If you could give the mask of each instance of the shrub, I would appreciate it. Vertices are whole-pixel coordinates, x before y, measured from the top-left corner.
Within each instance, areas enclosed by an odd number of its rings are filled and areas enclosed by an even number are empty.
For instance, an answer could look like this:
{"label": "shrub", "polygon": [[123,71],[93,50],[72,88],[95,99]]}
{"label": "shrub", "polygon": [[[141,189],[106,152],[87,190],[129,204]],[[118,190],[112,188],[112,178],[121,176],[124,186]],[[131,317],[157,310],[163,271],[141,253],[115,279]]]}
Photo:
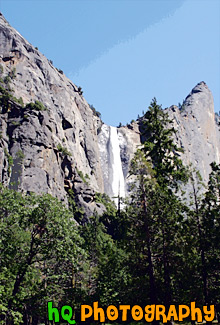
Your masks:
{"label": "shrub", "polygon": [[83,172],[77,169],[76,170],[77,172],[80,177],[84,183],[88,185],[88,183],[89,177],[87,173],[85,176],[84,176]]}
{"label": "shrub", "polygon": [[11,171],[11,167],[13,166],[13,158],[8,152],[6,148],[5,147],[4,151],[6,158],[7,156],[8,164],[8,172],[10,175]]}
{"label": "shrub", "polygon": [[21,97],[18,99],[18,103],[23,107],[24,107],[24,103],[22,98]]}
{"label": "shrub", "polygon": [[25,156],[24,155],[22,151],[23,150],[18,150],[16,153],[16,157],[22,160],[23,160]]}
{"label": "shrub", "polygon": [[106,213],[108,216],[108,214],[113,216],[116,212],[116,208],[115,204],[110,198],[107,194],[103,193],[100,193],[96,192],[95,195],[95,201],[96,203],[100,203],[104,205],[106,209]]}
{"label": "shrub", "polygon": [[16,68],[14,68],[9,72],[9,76],[12,80],[16,78]]}
{"label": "shrub", "polygon": [[58,144],[57,149],[58,149],[58,153],[59,152],[64,156],[72,156],[72,155],[67,149],[67,148],[62,147],[61,144]]}
{"label": "shrub", "polygon": [[4,77],[4,82],[7,86],[11,81],[11,77],[8,75]]}
{"label": "shrub", "polygon": [[13,96],[11,96],[11,100],[12,100],[17,103],[21,105],[23,109],[24,106],[24,103],[22,98],[20,97],[19,99]]}
{"label": "shrub", "polygon": [[27,108],[28,108],[32,110],[41,111],[45,111],[47,110],[45,106],[39,101],[36,100],[34,103],[29,103],[24,107]]}
{"label": "shrub", "polygon": [[79,86],[78,88],[78,92],[80,96],[83,94],[82,88]]}
{"label": "shrub", "polygon": [[12,125],[17,126],[21,124],[17,121],[12,121],[12,123],[11,121]]}
{"label": "shrub", "polygon": [[0,87],[0,93],[1,91],[0,100],[0,106],[2,106],[2,112],[4,112],[4,113],[8,111],[10,107],[9,101],[12,97],[12,96],[6,89],[1,86]]}

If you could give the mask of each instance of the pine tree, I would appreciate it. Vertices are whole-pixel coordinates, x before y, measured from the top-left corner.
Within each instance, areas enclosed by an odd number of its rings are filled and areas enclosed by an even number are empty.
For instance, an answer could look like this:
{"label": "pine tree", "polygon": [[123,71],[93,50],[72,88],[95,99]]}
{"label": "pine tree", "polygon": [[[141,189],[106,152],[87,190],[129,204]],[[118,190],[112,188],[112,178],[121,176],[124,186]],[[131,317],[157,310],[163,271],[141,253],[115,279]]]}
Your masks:
{"label": "pine tree", "polygon": [[204,260],[203,260],[205,279],[203,275],[204,291],[204,303],[207,304],[213,303],[218,304],[220,303],[219,297],[220,291],[220,246],[219,242],[220,230],[220,166],[213,162],[211,165],[212,170],[209,177],[208,187],[203,200],[200,210],[201,222],[202,244],[202,250],[204,253]]}
{"label": "pine tree", "polygon": [[191,300],[196,300],[200,306],[204,305],[215,304],[217,313],[220,313],[220,301],[219,297],[220,293],[220,271],[220,246],[219,244],[220,228],[220,166],[213,162],[211,165],[212,170],[209,177],[208,187],[203,184],[200,174],[194,170],[190,174],[190,179],[192,186],[192,193],[191,197],[192,201],[190,210],[185,221],[188,223],[187,233],[189,245],[192,251],[188,253],[188,261],[190,259],[191,277],[194,281],[194,285],[189,294]]}
{"label": "pine tree", "polygon": [[146,159],[144,154],[140,149],[136,153],[134,158],[131,163],[131,167],[130,171],[131,175],[135,175],[136,177],[130,204],[130,212],[133,216],[131,224],[131,236],[129,239],[129,243],[135,242],[131,247],[133,250],[132,254],[135,267],[133,270],[139,273],[132,275],[136,277],[136,286],[139,286],[136,297],[142,304],[150,298],[149,303],[156,304],[158,301],[158,296],[156,286],[155,269],[154,265],[152,248],[153,246],[153,238],[152,234],[156,232],[155,224],[152,218],[152,211],[153,205],[152,200],[154,200],[155,188],[156,184],[153,175],[151,164]]}
{"label": "pine tree", "polygon": [[161,106],[157,104],[156,98],[153,98],[148,110],[144,116],[143,130],[142,135],[144,139],[144,145],[143,150],[145,154],[146,158],[149,158],[153,165],[153,169],[155,172],[155,176],[159,185],[163,187],[178,187],[178,182],[186,181],[186,170],[179,156],[184,151],[174,143],[173,138],[176,132],[173,126],[172,127],[173,122],[169,118],[168,113],[163,110]]}
{"label": "pine tree", "polygon": [[175,133],[174,128],[169,126],[173,123],[169,118],[167,113],[162,110],[161,106],[158,106],[155,97],[145,115],[143,135],[145,141],[143,147],[136,155],[132,163],[131,174],[136,175],[136,183],[137,185],[135,197],[132,203],[134,207],[134,213],[137,220],[132,224],[136,231],[134,239],[140,243],[137,245],[139,254],[142,258],[138,260],[142,266],[146,265],[145,269],[149,283],[149,293],[153,303],[159,299],[166,305],[171,304],[175,290],[173,280],[177,273],[174,265],[178,258],[180,248],[177,244],[181,245],[181,241],[178,237],[179,230],[183,220],[184,206],[174,191],[179,189],[180,182],[187,180],[187,173],[178,154],[182,151],[174,144],[173,137]]}

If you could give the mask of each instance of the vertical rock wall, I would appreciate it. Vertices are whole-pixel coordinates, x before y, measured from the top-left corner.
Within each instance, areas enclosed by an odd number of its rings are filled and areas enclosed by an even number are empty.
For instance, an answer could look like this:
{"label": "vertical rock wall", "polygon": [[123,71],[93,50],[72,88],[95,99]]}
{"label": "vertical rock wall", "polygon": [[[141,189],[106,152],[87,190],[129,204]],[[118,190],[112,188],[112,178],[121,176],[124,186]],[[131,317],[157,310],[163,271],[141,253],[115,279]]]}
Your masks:
{"label": "vertical rock wall", "polygon": [[[73,189],[81,204],[86,196],[85,204],[91,207],[94,202],[94,191],[102,192],[104,188],[99,157],[97,130],[102,126],[99,118],[95,116],[76,85],[66,78],[62,71],[55,68],[50,61],[28,42],[14,29],[8,23],[1,14],[0,19],[0,58],[2,87],[12,89],[11,94],[19,100],[20,104],[12,100],[6,109],[1,108],[0,121],[1,130],[0,147],[0,174],[1,180],[4,184],[22,191],[32,191],[38,193],[44,192],[49,193],[67,203],[67,189]],[[45,109],[27,108],[26,104],[30,103],[34,104],[37,101],[41,103]],[[8,78],[9,83],[5,84]]]}
{"label": "vertical rock wall", "polygon": [[[116,128],[107,126],[95,115],[83,97],[80,89],[75,85],[43,55],[20,35],[1,15],[0,20],[0,67],[1,87],[7,90],[11,89],[11,95],[20,100],[10,99],[7,108],[1,107],[0,122],[0,181],[6,185],[24,192],[49,193],[67,203],[67,192],[71,189],[75,194],[78,204],[84,208],[88,215],[99,208],[95,202],[95,191],[104,192],[113,197],[120,195],[124,196],[129,186],[129,165],[137,148],[141,145],[140,133],[142,119],[125,127]],[[205,83],[201,82],[194,88],[184,102],[183,107],[172,106],[167,110],[174,122],[174,126],[177,131],[175,140],[185,151],[182,158],[186,165],[191,164],[199,170],[206,183],[210,170],[210,163],[214,161],[220,163],[220,142],[219,117],[215,117],[212,94]],[[43,103],[41,108],[33,106],[36,101]],[[32,105],[26,106],[30,102]]]}
{"label": "vertical rock wall", "polygon": [[187,166],[191,163],[195,168],[199,170],[204,182],[207,183],[211,169],[210,164],[214,161],[219,164],[220,162],[220,128],[215,118],[213,97],[211,92],[204,82],[200,82],[195,86],[191,92],[186,98],[180,110],[176,105],[168,109],[169,114],[174,121],[174,126],[177,131],[176,138],[178,145],[184,149],[184,153],[182,156],[183,161]]}

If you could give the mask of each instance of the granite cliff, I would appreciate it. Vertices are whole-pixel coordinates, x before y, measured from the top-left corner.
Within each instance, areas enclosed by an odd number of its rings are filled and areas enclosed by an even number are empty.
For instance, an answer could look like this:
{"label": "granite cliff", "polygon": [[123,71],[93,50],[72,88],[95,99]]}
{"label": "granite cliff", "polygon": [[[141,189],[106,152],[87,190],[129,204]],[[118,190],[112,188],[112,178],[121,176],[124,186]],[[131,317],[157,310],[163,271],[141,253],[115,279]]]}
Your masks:
{"label": "granite cliff", "polygon": [[[20,35],[1,15],[0,20],[0,54],[1,92],[2,98],[10,93],[7,104],[1,98],[0,131],[0,181],[7,186],[26,192],[49,193],[67,204],[67,193],[71,189],[79,206],[83,208],[88,216],[95,209],[99,212],[103,212],[103,206],[95,201],[95,192],[105,192],[112,197],[119,195],[126,195],[128,180],[129,163],[136,149],[141,143],[140,131],[142,123],[141,119],[127,126],[116,128],[104,124],[82,96],[81,88],[74,84],[43,55]],[[177,130],[176,141],[185,151],[182,158],[186,164],[192,163],[195,167],[199,169],[206,182],[210,171],[209,164],[213,161],[220,162],[220,142],[219,119],[215,116],[212,94],[205,83],[201,81],[191,92],[181,107],[173,106],[167,109],[174,122],[174,126]]]}
{"label": "granite cliff", "polygon": [[[64,76],[62,71],[56,69],[48,59],[29,43],[1,16],[0,21],[0,63],[2,67],[1,79],[6,80],[14,71],[15,77],[10,79],[10,86],[13,90],[13,96],[22,99],[24,105],[13,102],[7,111],[3,111],[0,118],[1,134],[0,165],[1,173],[0,180],[6,185],[13,183],[14,187],[24,191],[32,191],[37,193],[46,192],[58,197],[62,201],[67,202],[66,195],[66,189],[72,188],[77,195],[78,200],[84,204],[89,203],[89,210],[93,204],[95,191],[103,192],[103,184],[98,146],[97,131],[101,126],[101,121],[93,112],[83,97],[80,89]],[[28,103],[41,102],[46,109],[33,109],[21,108]],[[13,165],[9,173],[8,159],[9,155],[13,157]]]}
{"label": "granite cliff", "polygon": [[200,173],[205,183],[207,183],[211,169],[210,164],[214,161],[219,164],[220,162],[220,129],[219,116],[214,111],[214,103],[212,94],[205,82],[201,82],[196,85],[185,99],[181,108],[172,105],[168,110],[171,117],[174,122],[174,126],[177,131],[176,137],[176,141],[184,150],[184,154],[182,155],[182,159],[187,166],[191,163]]}

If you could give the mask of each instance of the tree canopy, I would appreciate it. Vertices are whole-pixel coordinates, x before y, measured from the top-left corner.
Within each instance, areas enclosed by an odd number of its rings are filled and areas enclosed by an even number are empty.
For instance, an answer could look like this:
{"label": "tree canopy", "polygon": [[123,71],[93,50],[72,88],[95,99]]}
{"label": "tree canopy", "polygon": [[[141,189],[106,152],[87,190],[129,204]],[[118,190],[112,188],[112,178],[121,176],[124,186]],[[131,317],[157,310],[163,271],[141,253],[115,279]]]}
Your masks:
{"label": "tree canopy", "polygon": [[[143,145],[135,154],[130,166],[130,175],[133,179],[132,189],[123,209],[118,210],[106,195],[97,193],[95,199],[105,205],[106,210],[101,217],[95,211],[86,224],[82,223],[83,213],[76,205],[73,191],[69,193],[69,210],[56,199],[46,194],[40,196],[32,194],[26,195],[0,186],[0,324],[49,324],[47,316],[47,302],[52,301],[55,306],[60,307],[66,304],[74,307],[74,319],[80,324],[80,306],[98,301],[101,306],[125,304],[145,306],[147,304],[188,304],[195,300],[199,306],[214,304],[218,314],[220,310],[220,246],[219,242],[220,228],[220,166],[213,162],[208,185],[204,188],[199,172],[186,170],[180,158],[181,151],[174,141],[175,131],[168,115],[157,103],[154,97],[144,117],[143,128]],[[187,182],[191,189],[191,194],[187,204],[181,197],[181,186]]]}

